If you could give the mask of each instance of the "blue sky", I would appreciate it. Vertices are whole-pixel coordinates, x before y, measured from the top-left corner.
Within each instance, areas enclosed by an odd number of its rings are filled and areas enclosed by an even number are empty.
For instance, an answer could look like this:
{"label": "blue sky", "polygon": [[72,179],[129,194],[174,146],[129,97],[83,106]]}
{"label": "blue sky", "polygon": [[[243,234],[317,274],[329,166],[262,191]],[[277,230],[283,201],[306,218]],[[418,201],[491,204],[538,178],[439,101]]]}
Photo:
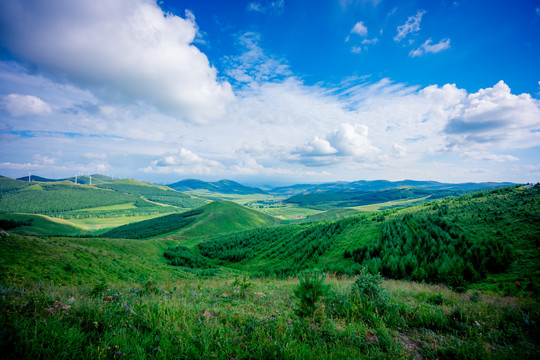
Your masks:
{"label": "blue sky", "polygon": [[186,178],[216,179],[229,178],[249,183],[282,183],[369,179],[412,179],[454,182],[475,181],[538,182],[540,173],[540,1],[399,1],[377,0],[169,1],[137,0],[91,1],[49,0],[4,0],[0,5],[0,175],[19,177],[32,173],[51,178],[96,173],[167,183]]}

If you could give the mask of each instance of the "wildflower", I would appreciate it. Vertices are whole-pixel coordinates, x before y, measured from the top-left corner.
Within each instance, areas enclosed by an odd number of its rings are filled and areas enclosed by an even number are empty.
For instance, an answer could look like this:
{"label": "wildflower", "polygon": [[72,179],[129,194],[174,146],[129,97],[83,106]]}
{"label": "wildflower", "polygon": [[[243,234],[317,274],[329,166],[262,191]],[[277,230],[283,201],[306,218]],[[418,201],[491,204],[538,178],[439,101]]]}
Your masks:
{"label": "wildflower", "polygon": [[120,355],[122,353],[119,351],[117,351],[117,355]]}

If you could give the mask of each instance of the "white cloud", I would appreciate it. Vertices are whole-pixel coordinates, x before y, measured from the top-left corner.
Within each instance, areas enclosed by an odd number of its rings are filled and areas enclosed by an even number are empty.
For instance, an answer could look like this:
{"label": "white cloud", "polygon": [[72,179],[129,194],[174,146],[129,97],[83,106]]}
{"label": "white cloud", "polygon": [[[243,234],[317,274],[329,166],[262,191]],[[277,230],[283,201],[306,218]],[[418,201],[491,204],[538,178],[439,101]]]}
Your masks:
{"label": "white cloud", "polygon": [[363,39],[361,43],[365,45],[369,45],[376,44],[378,42],[378,38],[375,38],[371,39]]}
{"label": "white cloud", "polygon": [[358,46],[354,46],[351,48],[351,52],[358,54],[360,54],[362,51],[362,47]]}
{"label": "white cloud", "polygon": [[3,27],[0,37],[2,45],[18,57],[37,66],[40,70],[59,78],[67,77],[71,81],[98,94],[103,99],[114,99],[128,102],[146,102],[175,117],[196,122],[204,122],[221,117],[224,113],[226,104],[234,98],[229,83],[218,81],[216,69],[209,64],[207,57],[192,44],[198,32],[192,13],[186,13],[186,18],[164,13],[153,0],[116,0],[105,2],[87,0],[74,2],[70,0],[52,0],[45,3],[28,0],[7,0],[0,3],[0,17]]}
{"label": "white cloud", "polygon": [[247,10],[256,12],[265,13],[269,12],[277,14],[281,14],[284,10],[285,0],[277,0],[275,1],[267,1],[263,4],[264,3],[256,1],[248,3]]}
{"label": "white cloud", "polygon": [[448,148],[474,146],[483,148],[496,145],[505,148],[525,148],[540,145],[540,102],[534,99],[528,94],[515,95],[511,94],[510,87],[501,81],[491,88],[481,89],[477,92],[470,94],[454,107],[451,116],[444,129]]}
{"label": "white cloud", "polygon": [[364,22],[357,22],[350,32],[352,34],[356,34],[362,36],[366,36],[368,32],[368,31],[367,27],[362,23]]}
{"label": "white cloud", "polygon": [[335,130],[326,135],[326,139],[322,139],[316,136],[306,144],[299,147],[292,151],[289,160],[302,163],[308,166],[317,166],[335,164],[342,162],[339,157],[347,157],[349,161],[362,162],[369,163],[379,159],[381,151],[376,147],[372,145],[368,137],[368,127],[362,124],[357,124],[343,123]]}
{"label": "white cloud", "polygon": [[269,56],[259,47],[260,34],[252,32],[248,32],[241,35],[238,39],[239,45],[246,50],[238,57],[226,57],[227,75],[242,84],[253,84],[276,80],[292,74],[287,64],[282,60]]}
{"label": "white cloud", "polygon": [[368,127],[362,124],[356,124],[344,123],[336,130],[327,137],[328,140],[333,147],[337,149],[339,155],[350,156],[360,161],[372,161],[380,153],[379,149],[371,145],[371,142],[368,138]]}
{"label": "white cloud", "polygon": [[19,117],[29,115],[42,115],[51,113],[51,108],[48,104],[38,97],[30,95],[12,94],[3,97],[2,102],[3,107],[8,111],[11,116]]}
{"label": "white cloud", "polygon": [[402,158],[406,157],[407,151],[406,152],[406,147],[398,144],[394,144],[392,147],[392,155],[397,158]]}
{"label": "white cloud", "polygon": [[339,151],[333,147],[328,140],[322,139],[317,136],[316,135],[313,139],[306,144],[300,147],[297,152],[304,156],[323,156],[336,154]]}
{"label": "white cloud", "polygon": [[217,161],[202,158],[188,149],[182,148],[175,153],[167,153],[162,155],[162,157],[156,160],[152,161],[150,166],[144,169],[145,172],[167,174],[171,173],[182,174],[210,174],[223,168],[223,165]]}
{"label": "white cloud", "polygon": [[436,53],[450,48],[450,39],[446,38],[441,40],[436,44],[431,45],[432,39],[430,38],[423,43],[420,47],[409,52],[409,56],[414,57],[420,56],[426,53]]}
{"label": "white cloud", "polygon": [[406,23],[397,27],[397,33],[393,40],[400,41],[404,38],[409,34],[417,32],[420,30],[420,24],[422,17],[426,12],[423,10],[419,10],[415,16],[410,16],[406,22]]}
{"label": "white cloud", "polygon": [[489,161],[496,162],[500,163],[508,161],[517,161],[520,159],[511,155],[500,155],[494,154],[484,151],[473,151],[469,152],[465,152],[460,155],[464,158],[469,158],[474,160],[485,161],[483,160]]}

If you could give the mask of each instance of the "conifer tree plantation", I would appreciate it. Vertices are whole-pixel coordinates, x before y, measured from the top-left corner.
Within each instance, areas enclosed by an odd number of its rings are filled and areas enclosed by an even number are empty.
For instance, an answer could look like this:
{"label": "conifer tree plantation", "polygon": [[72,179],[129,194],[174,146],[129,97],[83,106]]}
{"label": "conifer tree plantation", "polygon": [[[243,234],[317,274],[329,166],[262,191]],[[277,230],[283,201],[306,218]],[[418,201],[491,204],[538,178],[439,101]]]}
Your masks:
{"label": "conifer tree plantation", "polygon": [[[346,207],[294,216],[305,209],[263,194],[182,193],[163,186],[120,180],[90,186],[63,182],[28,182],[1,177],[1,203],[16,204],[0,208],[0,271],[0,352],[5,359],[57,358],[62,359],[232,359],[533,359],[539,357],[540,285],[540,187],[519,185],[463,191],[446,197],[411,201],[404,199],[394,207],[367,211],[362,207]],[[35,199],[55,198],[56,202],[29,202],[35,192]],[[379,194],[370,197],[380,202]]]}

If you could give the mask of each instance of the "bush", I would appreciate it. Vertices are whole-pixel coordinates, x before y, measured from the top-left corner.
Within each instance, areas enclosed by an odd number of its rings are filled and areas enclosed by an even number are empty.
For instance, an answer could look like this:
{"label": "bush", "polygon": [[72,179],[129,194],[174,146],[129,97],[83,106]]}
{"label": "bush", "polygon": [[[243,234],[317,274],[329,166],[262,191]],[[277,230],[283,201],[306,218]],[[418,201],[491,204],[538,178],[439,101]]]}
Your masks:
{"label": "bush", "polygon": [[301,317],[313,317],[319,305],[319,300],[329,292],[330,285],[324,284],[326,278],[326,274],[321,272],[318,270],[306,270],[298,275],[299,281],[300,282],[298,286],[294,291],[294,295],[298,300],[296,311],[297,315]]}
{"label": "bush", "polygon": [[357,278],[350,288],[350,300],[353,304],[353,307],[356,312],[368,322],[374,322],[378,315],[382,315],[389,307],[389,297],[386,291],[382,286],[383,277],[379,274],[374,275],[370,273],[365,269],[362,270]]}

